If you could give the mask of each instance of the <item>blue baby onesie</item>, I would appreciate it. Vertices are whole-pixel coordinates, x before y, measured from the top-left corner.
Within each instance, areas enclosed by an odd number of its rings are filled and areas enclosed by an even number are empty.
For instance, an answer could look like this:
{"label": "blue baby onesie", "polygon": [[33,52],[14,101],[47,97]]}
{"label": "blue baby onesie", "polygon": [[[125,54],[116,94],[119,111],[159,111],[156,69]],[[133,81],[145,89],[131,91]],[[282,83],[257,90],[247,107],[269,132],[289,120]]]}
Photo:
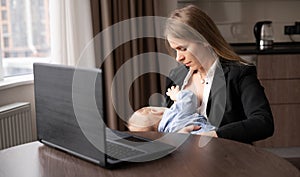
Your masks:
{"label": "blue baby onesie", "polygon": [[158,127],[158,131],[161,132],[176,132],[185,127],[189,125],[197,125],[201,126],[201,129],[196,131],[191,132],[191,133],[196,134],[201,132],[205,132],[215,130],[215,127],[210,124],[205,117],[196,112],[197,108],[197,100],[196,95],[192,92],[188,90],[181,90],[177,95],[177,100],[170,108],[165,111],[161,120]]}

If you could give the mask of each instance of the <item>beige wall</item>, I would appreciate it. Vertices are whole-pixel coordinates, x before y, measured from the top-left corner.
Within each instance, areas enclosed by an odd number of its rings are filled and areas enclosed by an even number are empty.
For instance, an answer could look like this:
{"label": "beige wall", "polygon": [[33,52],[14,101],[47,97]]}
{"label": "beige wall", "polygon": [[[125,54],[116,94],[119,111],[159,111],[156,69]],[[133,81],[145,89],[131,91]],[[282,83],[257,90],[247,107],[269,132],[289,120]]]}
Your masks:
{"label": "beige wall", "polygon": [[36,137],[36,128],[35,115],[34,92],[34,88],[33,83],[29,83],[31,84],[26,84],[13,87],[5,89],[1,89],[0,92],[0,106],[1,106],[12,103],[19,102],[30,102],[31,104],[31,110],[33,121],[33,129],[35,139]]}
{"label": "beige wall", "polygon": [[[210,16],[215,22],[219,28],[221,32],[227,41],[231,43],[255,43],[255,38],[253,34],[253,27],[257,21],[270,20],[273,22],[274,32],[274,42],[292,42],[288,35],[284,35],[284,26],[289,25],[294,25],[295,21],[300,22],[300,0],[188,0],[179,0],[178,6],[180,7],[192,3],[198,6]],[[292,38],[300,43],[300,35],[293,35]]]}

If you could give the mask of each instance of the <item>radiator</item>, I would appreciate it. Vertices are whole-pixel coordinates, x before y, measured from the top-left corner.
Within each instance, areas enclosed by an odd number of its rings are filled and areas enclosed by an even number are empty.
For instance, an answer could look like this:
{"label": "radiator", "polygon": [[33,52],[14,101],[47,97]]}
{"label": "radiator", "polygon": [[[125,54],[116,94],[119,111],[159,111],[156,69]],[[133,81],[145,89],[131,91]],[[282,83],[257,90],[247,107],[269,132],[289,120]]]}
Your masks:
{"label": "radiator", "polygon": [[3,106],[0,107],[0,150],[3,149],[17,145],[33,141],[32,119],[31,116],[31,108],[30,103],[26,102],[21,102],[23,103],[15,103]]}

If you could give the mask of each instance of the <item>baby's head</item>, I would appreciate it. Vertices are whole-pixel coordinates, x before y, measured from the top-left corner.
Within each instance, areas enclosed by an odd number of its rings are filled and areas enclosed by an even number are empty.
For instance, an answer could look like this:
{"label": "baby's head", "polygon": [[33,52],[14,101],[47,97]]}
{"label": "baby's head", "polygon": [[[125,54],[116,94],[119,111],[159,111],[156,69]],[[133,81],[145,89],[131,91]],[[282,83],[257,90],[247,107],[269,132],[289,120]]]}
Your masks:
{"label": "baby's head", "polygon": [[140,109],[136,111],[135,111],[128,121],[128,129],[131,131],[157,131],[157,128],[160,121],[164,112],[167,108],[163,107],[144,107]]}

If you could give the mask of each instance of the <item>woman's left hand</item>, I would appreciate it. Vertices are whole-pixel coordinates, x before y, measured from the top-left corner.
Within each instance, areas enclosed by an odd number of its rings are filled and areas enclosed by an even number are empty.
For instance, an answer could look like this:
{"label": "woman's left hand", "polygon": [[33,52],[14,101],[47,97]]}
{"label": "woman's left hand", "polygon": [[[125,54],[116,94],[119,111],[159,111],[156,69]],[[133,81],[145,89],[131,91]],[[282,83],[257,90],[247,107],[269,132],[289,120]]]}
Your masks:
{"label": "woman's left hand", "polygon": [[210,131],[206,132],[202,132],[198,134],[200,135],[209,136],[214,137],[218,137],[216,131]]}
{"label": "woman's left hand", "polygon": [[202,126],[194,125],[191,125],[187,126],[178,131],[178,133],[191,133],[193,131],[199,130],[201,127]]}
{"label": "woman's left hand", "polygon": [[[190,132],[198,130],[202,127],[201,126],[195,125],[192,125],[185,127],[178,131],[178,133],[192,133]],[[216,131],[210,131],[206,132],[202,132],[197,135],[200,135],[215,137],[218,137]]]}

